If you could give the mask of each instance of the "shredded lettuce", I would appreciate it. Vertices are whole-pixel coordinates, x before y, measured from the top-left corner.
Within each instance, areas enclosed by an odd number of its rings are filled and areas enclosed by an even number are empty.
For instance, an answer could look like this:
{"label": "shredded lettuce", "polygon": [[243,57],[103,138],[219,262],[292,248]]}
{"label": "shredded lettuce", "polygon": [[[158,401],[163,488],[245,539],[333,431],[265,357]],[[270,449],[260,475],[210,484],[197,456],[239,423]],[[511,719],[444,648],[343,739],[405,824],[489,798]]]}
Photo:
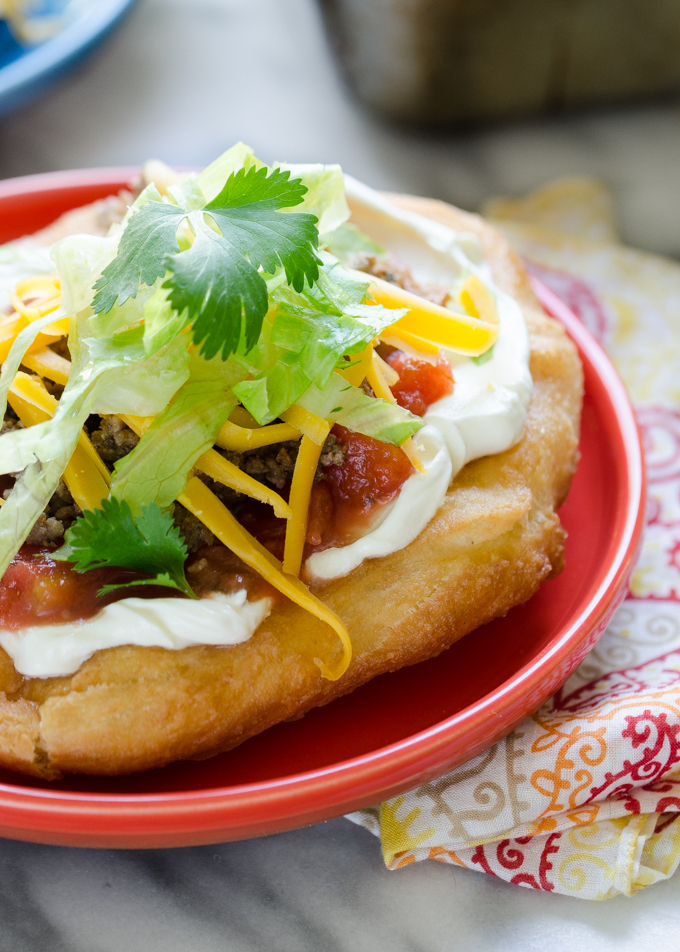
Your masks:
{"label": "shredded lettuce", "polygon": [[346,200],[343,174],[340,165],[274,163],[276,167],[290,171],[292,177],[301,179],[307,190],[302,204],[295,210],[311,213],[317,217],[319,232],[322,236],[334,231],[350,217],[350,211]]}
{"label": "shredded lettuce", "polygon": [[45,463],[38,461],[30,463],[17,478],[11,493],[0,510],[0,579],[15,555],[21,546],[57,488],[61,476],[71,456],[72,449],[66,446],[61,455]]}
{"label": "shredded lettuce", "polygon": [[310,380],[304,373],[295,355],[284,353],[267,373],[254,380],[244,381],[233,388],[237,397],[261,425],[271,422],[295,402],[310,387]]}
{"label": "shredded lettuce", "polygon": [[202,381],[185,384],[173,401],[156,419],[134,450],[116,463],[111,486],[111,496],[126,501],[135,515],[139,514],[144,506],[154,504],[162,508],[169,506],[184,490],[188,476],[197,459],[213,445],[220,428],[236,405],[236,397],[221,387],[218,381]]}
{"label": "shredded lettuce", "polygon": [[297,402],[300,406],[332,423],[338,423],[352,430],[385,442],[400,445],[424,426],[424,421],[398,405],[379,399],[369,397],[362,389],[352,386],[338,374],[334,373],[323,390],[313,385],[309,388]]}
{"label": "shredded lettuce", "polygon": [[85,235],[76,235],[62,239],[53,246],[52,255],[61,287],[62,299],[60,310],[65,315],[75,315],[90,305],[94,297],[94,283],[104,269],[116,256],[118,245],[116,238]]}
{"label": "shredded lettuce", "polygon": [[386,249],[361,231],[355,225],[348,223],[342,223],[329,238],[328,250],[344,262],[350,259],[355,255],[359,253],[382,255],[386,253]]}
{"label": "shredded lettuce", "polygon": [[133,451],[116,464],[111,487],[111,495],[127,502],[134,513],[140,512],[143,506],[154,504],[162,508],[170,505],[184,489],[188,476],[198,457],[213,445],[218,432],[236,405],[237,399],[230,388],[244,376],[244,372],[234,360],[224,362],[218,358],[208,361],[193,352],[189,365],[190,380],[177,392],[173,401],[155,420]]}
{"label": "shredded lettuce", "polygon": [[284,284],[270,294],[271,301],[276,307],[272,325],[265,324],[257,346],[240,360],[255,378],[240,384],[233,390],[247,409],[262,424],[270,422],[299,398],[312,383],[322,390],[326,386],[334,370],[341,366],[343,357],[361,350],[386,327],[403,317],[406,310],[363,304],[370,278],[363,282],[355,279],[329,254],[322,252],[319,281],[312,287],[298,292]]}
{"label": "shredded lettuce", "polygon": [[178,334],[186,327],[190,319],[187,311],[177,312],[168,300],[169,292],[168,288],[154,287],[151,294],[144,303],[144,333],[143,337],[145,350],[148,356],[152,354]]}

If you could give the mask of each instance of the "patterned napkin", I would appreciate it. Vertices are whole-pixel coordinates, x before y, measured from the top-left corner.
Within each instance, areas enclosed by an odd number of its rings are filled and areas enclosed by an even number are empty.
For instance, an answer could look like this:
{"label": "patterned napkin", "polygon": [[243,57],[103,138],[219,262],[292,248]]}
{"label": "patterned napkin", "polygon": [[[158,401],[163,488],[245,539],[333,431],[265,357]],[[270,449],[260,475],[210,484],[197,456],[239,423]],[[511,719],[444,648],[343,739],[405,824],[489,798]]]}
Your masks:
{"label": "patterned napkin", "polygon": [[644,549],[627,598],[600,642],[558,693],[508,737],[474,759],[437,780],[349,818],[380,836],[386,865],[393,869],[428,858],[480,871],[526,887],[591,899],[628,895],[671,876],[680,862],[680,264],[621,246],[617,235],[610,196],[603,186],[587,179],[561,180],[519,201],[497,200],[488,205],[486,215],[507,234],[534,273],[566,302],[608,351],[629,389],[643,433],[649,482],[649,504]]}

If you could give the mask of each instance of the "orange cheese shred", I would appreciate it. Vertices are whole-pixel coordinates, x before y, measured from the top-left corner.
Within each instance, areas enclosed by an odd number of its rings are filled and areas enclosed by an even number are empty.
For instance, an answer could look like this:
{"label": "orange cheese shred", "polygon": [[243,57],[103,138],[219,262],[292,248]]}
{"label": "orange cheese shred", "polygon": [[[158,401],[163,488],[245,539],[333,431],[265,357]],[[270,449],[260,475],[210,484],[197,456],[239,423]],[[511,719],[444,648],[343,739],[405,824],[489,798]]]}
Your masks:
{"label": "orange cheese shred", "polygon": [[[78,442],[64,473],[64,480],[76,503],[82,510],[91,510],[100,506],[101,500],[109,496],[110,474],[94,448],[85,432],[81,431]],[[23,424],[29,426],[43,422],[53,416],[58,405],[56,399],[46,391],[41,383],[23,372],[19,372],[12,383],[8,395],[8,401]]]}
{"label": "orange cheese shred", "polygon": [[196,476],[188,481],[185,492],[178,497],[178,501],[210,529],[219,540],[274,587],[296,604],[330,626],[339,637],[342,648],[342,656],[336,663],[328,665],[320,659],[314,658],[324,677],[330,680],[336,680],[344,674],[351,660],[352,648],[348,632],[339,617],[313,594],[308,589],[300,580],[285,573],[282,565],[274,556],[240,525],[233,515],[223,504]]}
{"label": "orange cheese shred", "polygon": [[48,347],[43,347],[24,356],[22,364],[32,370],[40,376],[59,384],[65,385],[68,380],[71,362],[57,354]]}
{"label": "orange cheese shred", "polygon": [[236,452],[244,452],[285,441],[299,439],[301,434],[299,429],[286,423],[280,424],[273,424],[257,428],[250,428],[238,425],[228,420],[222,427],[215,440],[216,445],[222,448]]}
{"label": "orange cheese shred", "polygon": [[[498,336],[499,321],[496,309],[484,308],[484,318],[455,312],[427,300],[379,278],[373,277],[368,290],[375,303],[392,309],[407,308],[409,313],[381,332],[381,336],[397,336],[401,332],[426,340],[431,344],[470,356],[479,356],[490,348]],[[359,272],[350,272],[357,277],[362,277]]]}
{"label": "orange cheese shred", "polygon": [[291,506],[276,492],[253,478],[214,450],[210,449],[200,456],[195,465],[196,469],[213,479],[272,507],[277,518],[289,519],[292,514]]}

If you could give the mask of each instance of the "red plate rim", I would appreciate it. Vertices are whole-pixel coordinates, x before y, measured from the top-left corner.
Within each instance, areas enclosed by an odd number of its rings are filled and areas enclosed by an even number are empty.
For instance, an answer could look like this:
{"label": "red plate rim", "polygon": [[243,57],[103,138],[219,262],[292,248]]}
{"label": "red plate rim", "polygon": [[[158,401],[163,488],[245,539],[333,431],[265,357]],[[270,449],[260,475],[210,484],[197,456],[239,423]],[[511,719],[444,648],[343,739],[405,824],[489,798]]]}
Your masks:
{"label": "red plate rim", "polygon": [[[621,379],[599,344],[569,308],[537,279],[531,282],[544,309],[560,321],[605,387],[623,448],[628,485],[625,509],[615,528],[615,540],[608,570],[585,608],[535,658],[492,692],[445,720],[388,746],[318,769],[264,781],[209,790],[148,794],[111,794],[53,791],[0,783],[0,835],[33,840],[91,845],[96,838],[110,846],[151,845],[175,845],[240,838],[316,822],[405,791],[426,774],[433,777],[448,769],[447,749],[474,725],[487,721],[489,744],[495,740],[493,716],[511,718],[516,693],[524,697],[540,687],[547,674],[568,665],[576,649],[608,621],[625,593],[625,586],[634,566],[641,541],[645,509],[645,474],[640,437],[631,403]],[[0,199],[27,199],[35,208],[43,193],[63,189],[101,192],[102,187],[118,190],[140,172],[137,167],[76,170],[21,177],[0,182]]]}

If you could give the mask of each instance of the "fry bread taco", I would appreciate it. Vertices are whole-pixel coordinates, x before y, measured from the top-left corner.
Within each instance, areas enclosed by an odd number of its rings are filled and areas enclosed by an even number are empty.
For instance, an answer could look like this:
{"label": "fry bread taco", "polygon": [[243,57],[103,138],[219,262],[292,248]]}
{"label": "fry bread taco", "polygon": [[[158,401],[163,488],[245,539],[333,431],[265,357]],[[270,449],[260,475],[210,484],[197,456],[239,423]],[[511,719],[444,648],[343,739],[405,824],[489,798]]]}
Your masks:
{"label": "fry bread taco", "polygon": [[574,345],[537,304],[520,263],[502,236],[479,218],[439,202],[377,193],[330,166],[265,166],[239,143],[199,174],[177,176],[159,162],[147,164],[142,190],[68,215],[43,232],[0,249],[0,396],[4,418],[0,450],[0,765],[49,780],[65,773],[124,774],[225,751],[281,720],[298,717],[384,673],[434,656],[471,631],[525,601],[562,566],[564,535],[556,511],[566,497],[576,463],[583,378]]}

